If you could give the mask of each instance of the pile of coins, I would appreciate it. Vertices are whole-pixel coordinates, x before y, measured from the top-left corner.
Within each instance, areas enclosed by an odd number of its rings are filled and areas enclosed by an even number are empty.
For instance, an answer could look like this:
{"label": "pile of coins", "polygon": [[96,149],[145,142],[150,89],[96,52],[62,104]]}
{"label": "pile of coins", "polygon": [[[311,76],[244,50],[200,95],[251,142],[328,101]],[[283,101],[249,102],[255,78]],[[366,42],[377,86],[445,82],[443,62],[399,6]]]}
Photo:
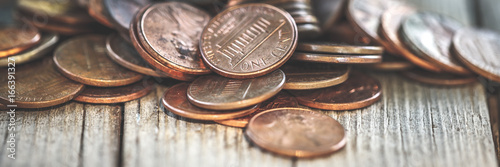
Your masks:
{"label": "pile of coins", "polygon": [[[439,85],[462,85],[477,81],[472,72],[500,83],[500,59],[496,54],[500,44],[500,35],[491,31],[467,28],[450,18],[434,13],[419,11],[401,2],[374,0],[312,0],[228,0],[224,9],[214,16],[200,7],[215,0],[180,2],[152,2],[148,0],[89,0],[39,1],[21,0],[15,14],[16,23],[0,27],[0,65],[15,70],[15,94],[10,84],[14,77],[0,77],[1,83],[10,83],[0,87],[0,109],[13,104],[20,108],[40,108],[59,105],[72,100],[84,103],[108,104],[125,102],[145,96],[155,88],[155,82],[147,77],[172,78],[183,82],[170,87],[163,95],[161,103],[166,110],[184,118],[217,122],[223,125],[245,128],[245,133],[252,142],[266,150],[282,155],[298,157],[313,157],[330,154],[342,148],[346,143],[345,131],[340,123],[328,116],[304,107],[326,110],[352,110],[367,107],[378,101],[382,97],[381,82],[356,69],[371,69],[401,72],[404,76],[425,83]],[[59,37],[61,33],[65,40],[57,45]],[[90,32],[94,34],[77,35]]]}

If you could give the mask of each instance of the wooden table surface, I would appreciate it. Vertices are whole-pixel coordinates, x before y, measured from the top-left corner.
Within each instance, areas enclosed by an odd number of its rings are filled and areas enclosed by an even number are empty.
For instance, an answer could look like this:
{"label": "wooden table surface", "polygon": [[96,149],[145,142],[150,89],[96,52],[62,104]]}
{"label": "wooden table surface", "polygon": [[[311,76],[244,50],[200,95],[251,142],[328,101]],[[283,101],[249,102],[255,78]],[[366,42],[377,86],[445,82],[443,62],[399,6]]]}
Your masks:
{"label": "wooden table surface", "polygon": [[[48,167],[67,166],[73,167],[98,166],[112,167],[119,166],[212,166],[216,167],[257,166],[309,166],[313,167],[328,166],[463,166],[497,166],[498,126],[498,105],[500,94],[491,95],[489,99],[486,88],[478,82],[470,85],[454,87],[441,87],[421,84],[403,78],[395,73],[369,73],[381,81],[383,89],[383,99],[371,106],[363,109],[351,111],[318,111],[328,115],[339,121],[345,128],[347,136],[347,145],[341,150],[329,156],[312,159],[298,159],[279,156],[263,150],[249,142],[243,134],[243,129],[223,126],[215,123],[190,120],[176,116],[159,106],[159,100],[165,90],[177,82],[166,79],[154,92],[143,98],[122,104],[108,105],[94,105],[71,102],[47,109],[29,110],[18,109],[15,116],[16,130],[16,160],[8,158],[7,141],[9,118],[5,111],[0,111],[0,166],[44,166]],[[500,1],[496,0],[408,0],[422,9],[443,13],[451,16],[470,26],[482,26],[500,30]]]}

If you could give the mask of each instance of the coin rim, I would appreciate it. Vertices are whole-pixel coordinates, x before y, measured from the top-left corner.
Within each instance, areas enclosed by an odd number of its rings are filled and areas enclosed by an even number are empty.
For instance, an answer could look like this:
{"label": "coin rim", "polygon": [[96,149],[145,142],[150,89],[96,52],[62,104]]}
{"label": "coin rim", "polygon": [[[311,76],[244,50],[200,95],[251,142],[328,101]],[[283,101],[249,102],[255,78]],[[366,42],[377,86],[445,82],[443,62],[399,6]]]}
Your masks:
{"label": "coin rim", "polygon": [[291,60],[303,61],[310,62],[327,63],[342,64],[367,64],[378,63],[382,62],[382,55],[356,55],[334,54],[326,54],[316,53],[298,52],[294,52],[293,57],[292,55]]}
{"label": "coin rim", "polygon": [[[19,54],[4,58],[0,58],[0,67],[7,67],[9,62],[8,59],[15,59],[17,65],[24,64],[42,57],[45,56],[51,51],[55,48],[55,44],[59,41],[59,37],[60,36],[55,33],[43,33],[42,36],[41,43],[26,51]],[[42,38],[50,38],[50,39],[44,42]]]}
{"label": "coin rim", "polygon": [[385,53],[383,47],[377,46],[368,46],[354,45],[350,45],[331,43],[324,44],[320,43],[308,42],[302,42],[297,45],[297,49],[295,50],[302,52],[311,52],[315,53],[317,52],[321,53],[342,54],[360,54],[358,55],[367,54],[381,54]]}
{"label": "coin rim", "polygon": [[[416,81],[426,84],[434,85],[447,86],[456,86],[470,84],[475,82],[478,80],[473,76],[463,76],[463,78],[448,79],[444,79],[428,77],[419,74],[414,71],[419,69],[411,69],[413,70],[408,70],[400,72],[400,74],[406,78]],[[438,73],[435,75],[439,75]],[[454,74],[449,73],[452,75]]]}
{"label": "coin rim", "polygon": [[345,73],[340,76],[323,80],[318,81],[300,82],[296,82],[288,83],[290,82],[285,82],[285,86],[282,88],[285,90],[302,90],[315,89],[324,88],[337,85],[342,83],[346,81],[349,77],[350,72],[351,70],[351,66],[347,65],[346,67],[347,69]]}
{"label": "coin rim", "polygon": [[[155,87],[155,83],[151,80],[152,84],[148,84],[147,87],[138,91],[127,94],[122,94],[118,96],[108,97],[98,97],[84,96],[83,93],[86,89],[93,89],[88,87],[83,90],[80,94],[73,99],[75,101],[84,103],[99,104],[106,104],[121,103],[130,101],[141,98],[147,95],[152,92]],[[135,86],[133,85],[127,85],[123,87],[131,86]]]}

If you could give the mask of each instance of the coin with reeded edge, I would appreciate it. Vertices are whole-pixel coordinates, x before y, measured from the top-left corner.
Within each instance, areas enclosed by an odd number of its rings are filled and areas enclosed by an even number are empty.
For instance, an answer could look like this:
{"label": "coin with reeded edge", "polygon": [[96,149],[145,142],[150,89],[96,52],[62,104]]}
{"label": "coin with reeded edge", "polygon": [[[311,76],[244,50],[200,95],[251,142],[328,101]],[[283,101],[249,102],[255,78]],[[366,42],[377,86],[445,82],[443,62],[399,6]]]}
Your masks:
{"label": "coin with reeded edge", "polygon": [[358,55],[365,54],[383,54],[384,50],[382,47],[376,46],[370,46],[352,45],[348,45],[335,43],[325,42],[302,42],[297,45],[297,51],[306,52],[321,53],[342,54],[360,54]]}
{"label": "coin with reeded edge", "polygon": [[25,51],[21,53],[5,58],[0,58],[0,67],[7,67],[9,62],[9,59],[14,60],[15,60],[16,65],[20,65],[37,59],[47,55],[50,51],[52,51],[59,39],[59,35],[52,33],[43,33],[42,36],[42,40],[41,38],[40,43]]}
{"label": "coin with reeded edge", "polygon": [[198,78],[190,84],[187,93],[188,99],[195,105],[202,108],[217,110],[227,110],[238,109],[251,106],[262,102],[274,96],[283,88],[285,81],[285,74],[279,69],[269,74],[260,77],[249,79],[231,79],[216,75],[202,76]]}
{"label": "coin with reeded edge", "polygon": [[255,144],[264,149],[272,152],[288,156],[297,157],[312,157],[330,154],[344,147],[346,143],[346,139],[344,127],[338,122],[331,117],[324,114],[307,109],[295,108],[278,108],[262,112],[253,117],[248,124],[245,133]]}
{"label": "coin with reeded edge", "polygon": [[257,111],[252,113],[252,114],[242,117],[232,119],[224,120],[218,120],[214,121],[216,122],[223,125],[242,128],[246,126],[251,118],[257,114],[264,111],[271,109],[277,108],[292,107],[297,107],[299,106],[297,100],[292,96],[288,93],[284,91],[280,91],[277,95],[270,99],[263,102]]}
{"label": "coin with reeded edge", "polygon": [[[1,75],[0,80],[3,84],[0,88],[0,103],[17,105],[20,108],[41,108],[53,106],[61,104],[71,100],[84,89],[84,85],[68,79],[58,72],[51,57],[48,57],[44,59],[20,66],[16,66],[15,71],[15,103],[9,103],[9,92],[8,81],[9,83],[8,75]],[[7,74],[8,70],[4,68],[5,74]]]}
{"label": "coin with reeded edge", "polygon": [[178,71],[190,74],[207,74],[211,72],[209,68],[205,66],[201,58],[199,50],[199,40],[203,29],[210,19],[209,14],[197,8],[185,3],[177,2],[167,2],[150,5],[146,10],[139,12],[141,16],[137,26],[137,30],[140,34],[138,38],[145,50],[154,58],[166,66]]}
{"label": "coin with reeded edge", "polygon": [[0,58],[9,56],[14,55],[23,51],[39,43],[41,38],[41,34],[38,29],[34,27],[29,24],[22,24],[18,25],[14,25],[6,27],[0,27]]}
{"label": "coin with reeded edge", "polygon": [[376,79],[364,74],[357,72],[353,72],[345,82],[341,84],[334,86],[326,88],[311,90],[289,90],[297,99],[300,104],[310,107],[315,108],[327,110],[351,110],[363,108],[368,106],[374,103],[380,99],[382,92],[382,88],[380,82]]}
{"label": "coin with reeded edge", "polygon": [[436,85],[448,86],[452,86],[463,85],[473,83],[477,81],[477,76],[473,76],[473,75],[470,76],[456,75],[448,73],[437,73],[428,71],[421,69],[416,68],[416,69],[409,70],[401,72],[402,75],[410,79],[427,84]]}
{"label": "coin with reeded edge", "polygon": [[55,50],[53,59],[60,72],[71,79],[87,85],[102,87],[110,87],[127,85],[138,81],[142,79],[143,75],[124,68],[113,62],[106,54],[106,42],[105,36],[99,35],[85,35],[81,36],[78,36],[64,42]]}
{"label": "coin with reeded edge", "polygon": [[367,64],[357,66],[357,67],[361,67],[371,69],[383,71],[398,71],[411,69],[415,67],[416,66],[412,63],[401,57],[397,57],[390,55],[384,55],[382,62],[379,63]]}
{"label": "coin with reeded edge", "polygon": [[254,112],[259,108],[259,104],[249,107],[241,109],[236,110],[224,111],[211,110],[200,108],[190,103],[186,95],[189,84],[187,83],[181,83],[176,85],[175,85],[168,89],[165,93],[162,99],[162,102],[166,109],[177,115],[188,118],[199,120],[224,120],[236,118],[245,116],[250,114]]}
{"label": "coin with reeded edge", "polygon": [[328,63],[350,64],[361,64],[378,63],[382,62],[382,55],[356,55],[334,54],[329,54],[311,53],[299,52],[295,52],[292,57],[291,60],[305,61],[309,62]]}
{"label": "coin with reeded edge", "polygon": [[478,29],[466,28],[458,31],[455,35],[453,41],[453,45],[452,50],[456,53],[455,56],[469,68],[476,73],[484,77],[495,81],[500,83],[500,35],[496,32],[490,30]]}
{"label": "coin with reeded edge", "polygon": [[133,46],[132,46],[120,36],[117,34],[112,34],[107,37],[106,43],[107,55],[113,60],[117,63],[130,70],[146,75],[157,77],[167,77],[168,75],[158,70],[152,68],[140,57],[139,53],[135,50]]}
{"label": "coin with reeded edge", "polygon": [[288,62],[279,69],[283,70],[286,76],[286,80],[285,85],[283,89],[305,90],[308,89],[315,89],[328,87],[340,84],[347,80],[348,76],[349,76],[350,66],[346,65],[338,65],[313,63],[297,62]]}
{"label": "coin with reeded edge", "polygon": [[285,63],[291,56],[297,44],[297,28],[293,19],[287,12],[273,6],[265,4],[247,4],[232,7],[223,11],[213,18],[203,30],[200,45],[202,56],[207,65],[218,74],[232,78],[251,78],[261,76],[270,73]]}
{"label": "coin with reeded edge", "polygon": [[95,87],[87,86],[78,96],[73,99],[75,101],[87,103],[100,104],[104,104],[121,103],[138,99],[145,96],[150,93],[153,89],[155,84],[153,80],[143,80],[129,85],[117,87],[105,87],[107,88],[100,87]]}
{"label": "coin with reeded edge", "polygon": [[455,58],[450,54],[450,47],[454,33],[459,29],[463,27],[461,23],[443,15],[429,12],[418,12],[408,16],[401,26],[400,30],[400,34],[403,41],[413,53],[438,66],[448,72],[458,74],[470,74],[471,72],[466,68]]}
{"label": "coin with reeded edge", "polygon": [[108,11],[104,7],[103,0],[89,0],[88,5],[88,14],[100,23],[110,28],[112,28],[114,27],[110,20],[110,16]]}
{"label": "coin with reeded edge", "polygon": [[90,17],[87,12],[79,7],[77,1],[71,0],[42,0],[44,1],[38,0],[18,0],[18,8],[20,12],[33,16],[45,16],[50,21],[55,21],[68,24],[78,24],[82,25],[83,24],[93,23],[96,21]]}
{"label": "coin with reeded edge", "polygon": [[113,27],[121,33],[119,34],[125,34],[127,37],[129,30],[131,21],[133,20],[135,14],[144,6],[150,3],[150,0],[103,0],[104,5],[110,16],[111,22],[115,26]]}

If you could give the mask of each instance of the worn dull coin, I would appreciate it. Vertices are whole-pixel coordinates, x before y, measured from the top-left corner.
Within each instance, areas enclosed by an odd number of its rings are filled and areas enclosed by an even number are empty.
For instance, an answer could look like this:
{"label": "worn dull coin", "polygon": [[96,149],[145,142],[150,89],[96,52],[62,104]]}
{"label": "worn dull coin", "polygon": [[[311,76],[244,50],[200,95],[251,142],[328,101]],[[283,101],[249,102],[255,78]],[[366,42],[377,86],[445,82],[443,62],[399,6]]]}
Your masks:
{"label": "worn dull coin", "polygon": [[285,74],[279,69],[260,77],[249,79],[231,79],[216,75],[202,76],[198,78],[190,84],[187,93],[188,99],[195,105],[202,108],[217,110],[227,110],[238,109],[251,106],[262,102],[274,96],[283,88],[285,81]]}
{"label": "worn dull coin", "polygon": [[202,33],[200,46],[203,59],[212,70],[221,75],[232,78],[249,78],[261,76],[270,73],[285,63],[291,56],[297,44],[297,28],[293,19],[287,12],[273,6],[265,4],[246,4],[229,8],[220,13],[211,20],[205,28]]}
{"label": "worn dull coin", "polygon": [[104,8],[109,12],[110,18],[111,23],[113,24],[115,29],[119,31],[121,35],[126,36],[128,36],[131,21],[133,20],[135,14],[144,6],[152,2],[149,0],[103,0]]}
{"label": "worn dull coin", "polygon": [[297,45],[297,51],[306,52],[321,53],[342,54],[356,54],[360,55],[365,54],[369,55],[370,54],[383,54],[384,50],[382,47],[376,46],[370,46],[350,45],[342,44],[327,42],[302,42]]}
{"label": "worn dull coin", "polygon": [[490,30],[478,29],[466,28],[458,31],[453,39],[453,49],[457,58],[462,62],[469,68],[476,73],[484,77],[500,83],[500,35],[496,32]]}
{"label": "worn dull coin", "polygon": [[71,79],[87,85],[102,87],[110,87],[127,85],[138,81],[142,79],[143,75],[124,68],[113,62],[106,54],[106,41],[105,36],[99,35],[94,35],[90,35],[78,36],[64,42],[55,50],[53,59],[59,70],[67,77]]}
{"label": "worn dull coin", "polygon": [[58,35],[54,33],[42,33],[42,38],[38,44],[27,50],[18,54],[14,55],[4,58],[0,58],[0,67],[7,67],[9,62],[9,58],[11,60],[15,60],[16,65],[20,65],[37,59],[47,55],[50,51],[52,51],[59,39]]}
{"label": "worn dull coin", "polygon": [[315,89],[328,87],[340,84],[347,80],[348,76],[349,76],[350,66],[346,65],[336,65],[328,64],[297,62],[288,62],[280,68],[284,71],[286,78],[284,89],[304,90],[309,89]]}
{"label": "worn dull coin", "polygon": [[23,51],[39,43],[41,38],[41,34],[38,29],[34,27],[29,24],[24,23],[24,24],[15,25],[3,27],[0,27],[0,58],[9,56],[14,55]]}
{"label": "worn dull coin", "polygon": [[477,81],[477,77],[472,75],[470,76],[459,75],[447,73],[438,73],[432,72],[417,68],[415,68],[415,69],[403,71],[400,73],[404,76],[408,78],[422,83],[434,85],[450,86],[463,85],[473,83]]}
{"label": "worn dull coin", "polygon": [[315,108],[327,110],[350,110],[362,108],[366,107],[376,102],[381,98],[382,88],[380,82],[376,79],[364,74],[357,72],[353,72],[345,82],[341,84],[334,86],[326,88],[311,90],[296,90],[290,91],[297,99],[300,104],[310,107]]}
{"label": "worn dull coin", "polygon": [[415,67],[416,66],[412,63],[403,58],[390,55],[384,55],[382,62],[378,63],[369,64],[359,65],[362,67],[376,70],[385,71],[399,71],[411,69]]}
{"label": "worn dull coin", "polygon": [[413,53],[440,67],[445,71],[457,74],[470,74],[470,71],[466,68],[455,58],[450,54],[450,47],[452,42],[452,38],[455,32],[462,27],[463,27],[461,23],[443,15],[427,12],[418,12],[408,16],[401,26],[400,30],[401,37],[403,41]]}
{"label": "worn dull coin", "polygon": [[138,32],[140,32],[139,39],[142,45],[151,56],[163,64],[175,70],[191,74],[206,74],[211,72],[209,68],[205,66],[201,58],[199,50],[199,40],[203,29],[210,19],[209,14],[188,4],[179,2],[166,2],[150,5],[147,9],[140,13],[141,17],[138,23]]}
{"label": "worn dull coin", "polygon": [[166,109],[177,115],[188,118],[199,120],[224,120],[236,118],[245,116],[250,114],[254,112],[259,108],[259,104],[254,105],[250,107],[245,108],[236,110],[224,111],[211,110],[200,108],[190,103],[187,96],[187,90],[190,84],[186,83],[181,83],[176,85],[175,85],[168,89],[165,93],[162,99],[162,102]]}
{"label": "worn dull coin", "polygon": [[104,6],[103,1],[105,0],[89,0],[88,5],[88,14],[100,23],[110,28],[112,28],[114,27],[110,20],[110,16],[109,13]]}
{"label": "worn dull coin", "polygon": [[346,139],[344,127],[338,122],[332,118],[324,114],[307,109],[295,108],[276,108],[260,113],[253,117],[248,124],[245,134],[258,146],[266,150],[283,155],[295,157],[312,157],[330,154],[344,147],[346,143]]}
{"label": "worn dull coin", "polygon": [[234,127],[238,127],[242,128],[246,126],[251,118],[257,114],[264,111],[271,109],[277,108],[292,107],[297,107],[299,106],[297,100],[292,96],[288,93],[284,91],[281,91],[276,95],[272,98],[260,104],[260,106],[258,110],[246,116],[232,119],[224,120],[216,120],[215,122],[219,123],[220,124]]}
{"label": "worn dull coin", "polygon": [[9,75],[15,77],[15,97],[13,104],[11,101],[9,91],[11,90],[9,86],[14,84],[7,74],[7,72],[13,72],[12,70],[2,69],[7,75],[0,75],[0,80],[3,84],[0,87],[0,103],[11,105],[16,105],[20,108],[41,108],[53,106],[61,104],[71,100],[80,92],[83,90],[84,86],[83,84],[75,82],[66,78],[57,71],[51,58],[48,57],[44,59],[20,66],[15,66],[15,74]]}
{"label": "worn dull coin", "polygon": [[51,21],[49,22],[56,21],[61,23],[72,24],[72,25],[79,24],[84,24],[93,23],[96,21],[91,18],[85,10],[79,7],[78,2],[74,0],[48,0],[44,1],[38,0],[18,0],[18,7],[19,11],[28,15],[33,16],[33,18],[38,17],[42,17],[46,19],[42,21]]}
{"label": "worn dull coin", "polygon": [[311,62],[326,63],[352,64],[359,64],[380,63],[382,60],[382,55],[357,55],[335,54],[329,54],[313,53],[299,52],[295,52],[292,57],[291,59],[294,60]]}
{"label": "worn dull coin", "polygon": [[151,92],[154,88],[155,84],[153,80],[143,80],[129,85],[117,87],[107,87],[105,88],[101,87],[97,87],[87,86],[78,96],[73,99],[75,101],[86,103],[100,104],[104,104],[121,103],[138,99],[145,96]]}
{"label": "worn dull coin", "polygon": [[141,58],[139,54],[134,48],[134,47],[117,34],[112,34],[107,37],[106,43],[106,47],[107,55],[113,60],[117,63],[124,67],[136,72],[146,75],[157,77],[167,77],[168,75],[161,71],[152,68]]}

